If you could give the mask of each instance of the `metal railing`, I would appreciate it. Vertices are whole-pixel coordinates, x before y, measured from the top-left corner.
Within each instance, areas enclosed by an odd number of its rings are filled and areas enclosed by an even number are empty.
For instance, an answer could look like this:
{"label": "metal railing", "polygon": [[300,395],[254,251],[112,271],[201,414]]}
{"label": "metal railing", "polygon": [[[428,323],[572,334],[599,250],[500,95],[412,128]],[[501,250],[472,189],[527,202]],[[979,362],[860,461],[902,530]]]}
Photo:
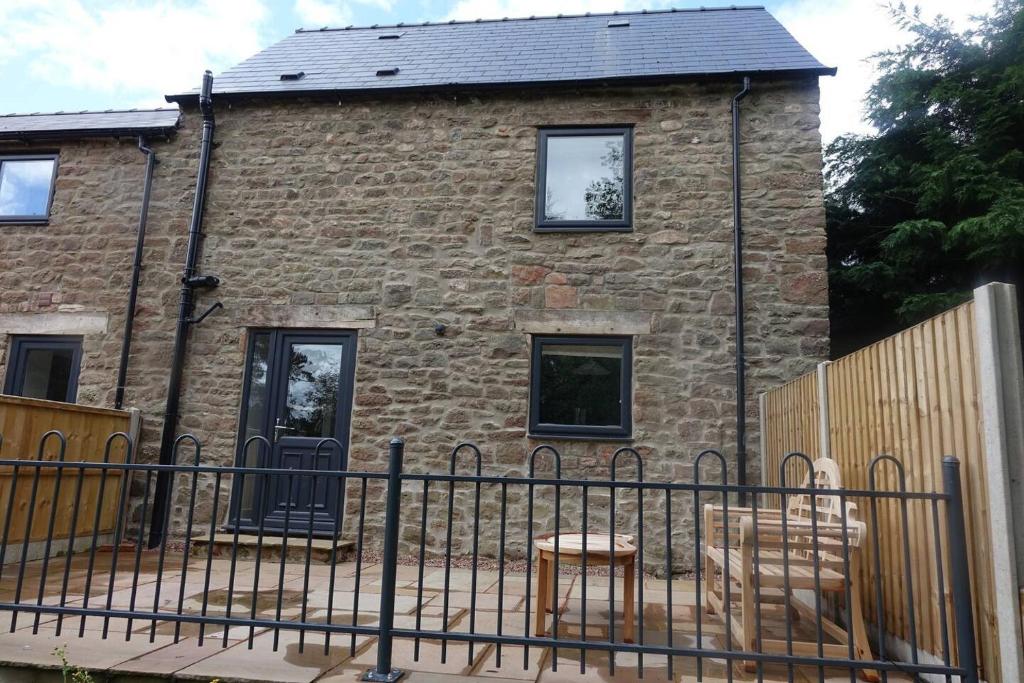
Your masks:
{"label": "metal railing", "polygon": [[[510,648],[522,650],[523,668],[530,666],[530,648],[550,649],[552,670],[559,666],[559,652],[577,653],[582,674],[589,654],[599,653],[614,674],[617,655],[632,654],[638,675],[655,659],[671,679],[677,666],[695,666],[698,676],[714,660],[725,663],[725,677],[732,681],[734,665],[743,665],[764,680],[767,665],[782,665],[790,681],[800,667],[812,669],[822,681],[830,668],[885,680],[894,672],[978,681],[958,461],[946,457],[942,492],[906,491],[901,464],[889,455],[874,459],[869,490],[781,486],[741,486],[728,483],[724,456],[705,450],[694,459],[692,483],[644,481],[641,453],[629,447],[610,453],[608,479],[563,479],[559,451],[542,445],[527,456],[527,476],[486,475],[482,452],[473,444],[461,444],[451,451],[447,474],[403,471],[404,442],[391,440],[385,473],[203,465],[199,440],[189,435],[179,437],[175,451],[191,447],[191,463],[170,465],[64,461],[64,436],[52,431],[43,437],[35,459],[0,459],[0,469],[10,470],[15,484],[4,502],[0,562],[1,610],[11,613],[10,631],[18,629],[20,613],[30,615],[36,633],[43,615],[55,615],[56,636],[70,619],[82,636],[89,617],[103,619],[102,637],[109,636],[111,620],[125,621],[125,639],[147,635],[153,641],[159,624],[173,625],[175,643],[184,624],[197,624],[199,644],[213,628],[226,647],[230,627],[248,628],[247,647],[252,648],[256,629],[272,631],[276,651],[281,630],[298,631],[300,652],[308,634],[322,634],[325,655],[332,637],[344,637],[353,656],[360,636],[376,638],[377,660],[366,680],[393,681],[403,674],[393,663],[393,639],[412,639],[418,661],[421,641],[440,642],[442,663],[449,657],[448,643],[465,644],[472,665],[475,647],[492,647],[498,667]],[[338,544],[332,543],[326,571],[311,572],[314,533],[280,537],[280,558],[263,557],[269,533],[259,524],[254,557],[241,568],[239,523],[224,525],[225,496],[241,491],[250,477],[264,496],[272,485],[287,492],[284,529],[299,481],[313,490],[336,489],[335,539],[345,533],[354,543],[351,609],[336,607]],[[908,661],[896,661],[881,621],[868,629],[874,658],[866,658],[853,647],[854,581],[865,583],[880,615],[885,599],[916,600],[909,570],[905,597],[882,594],[881,573],[907,570],[917,553],[935,553],[943,611],[941,660],[919,658],[912,625]],[[114,495],[124,510],[131,476],[141,491],[131,515],[122,520],[108,550],[94,532],[84,553],[54,554],[49,533],[58,510],[71,510],[73,531],[83,510],[98,510],[103,496]],[[877,523],[861,527],[825,521],[818,513],[836,499],[844,514],[855,501],[865,510],[897,505],[903,512],[903,554],[895,559],[879,556]],[[185,519],[178,538],[144,550],[155,478],[163,472],[172,478]],[[617,594],[616,533],[629,530],[639,579],[635,584],[636,621],[626,625],[627,604]],[[453,560],[469,566],[468,628],[451,628]],[[398,568],[406,559],[416,568],[415,609],[404,613],[412,627],[395,625]],[[302,593],[297,618],[283,611],[289,545],[302,554]],[[210,605],[214,535],[227,538],[227,583],[224,607]],[[497,573],[495,628],[479,628],[479,577],[485,565]],[[368,566],[380,551],[380,615],[359,606]],[[549,587],[541,587],[533,550],[543,535],[553,547]],[[929,521],[930,547],[911,548],[907,510]],[[798,579],[813,577],[811,631],[799,612]],[[506,587],[514,579],[525,584],[523,609],[506,609]],[[562,534],[576,532],[587,549],[569,566]],[[440,627],[427,628],[423,607],[426,597],[440,596]],[[383,533],[366,533],[377,521],[366,503],[384,491]],[[875,471],[895,467],[897,490],[876,489]],[[664,622],[648,627],[644,605],[663,600]],[[12,526],[24,531],[19,560],[7,561]],[[425,587],[425,567],[432,564],[444,570],[442,587]],[[69,579],[74,561],[83,586],[80,600],[69,600]],[[810,513],[798,519],[786,505],[791,496],[808,501]],[[313,611],[307,601],[312,589],[327,588],[326,604]],[[19,477],[31,480],[27,506],[14,498]],[[95,499],[82,501],[82,481],[99,476]],[[780,652],[764,634],[770,623],[785,634]],[[680,580],[692,581],[694,601],[680,604]],[[592,552],[587,540],[598,535],[609,542],[608,552]],[[871,560],[863,577],[855,570],[858,547]],[[756,639],[738,639],[738,622],[755,626]],[[28,560],[31,538],[44,543],[41,559]],[[716,462],[722,468],[717,484],[700,480]],[[199,499],[209,501],[208,519],[196,519]],[[547,589],[555,597],[548,629],[545,608]],[[780,511],[762,505],[769,495],[783,499]],[[428,540],[438,527],[444,529],[444,548]],[[271,604],[259,608],[265,584],[271,585]],[[713,549],[721,556],[720,572],[707,563]],[[270,444],[258,438],[249,443],[269,456]],[[121,473],[116,491],[104,485],[113,472]],[[459,474],[459,460],[471,459],[471,474]],[[840,651],[832,625],[848,634]],[[196,552],[198,534],[210,539],[205,552]],[[453,548],[455,538],[470,552],[459,559]],[[822,591],[838,583],[835,599],[822,599]],[[592,577],[606,575],[607,595]],[[107,448],[127,436],[118,432],[108,439]],[[771,572],[782,572],[774,583],[761,580]],[[750,507],[734,505],[743,493]],[[716,594],[719,614],[709,614]],[[319,448],[341,447],[326,439]],[[249,609],[234,608],[243,597]],[[410,551],[402,556],[401,535]],[[59,503],[70,492],[70,507]],[[537,474],[545,464],[553,474]],[[738,611],[753,604],[753,614]]]}

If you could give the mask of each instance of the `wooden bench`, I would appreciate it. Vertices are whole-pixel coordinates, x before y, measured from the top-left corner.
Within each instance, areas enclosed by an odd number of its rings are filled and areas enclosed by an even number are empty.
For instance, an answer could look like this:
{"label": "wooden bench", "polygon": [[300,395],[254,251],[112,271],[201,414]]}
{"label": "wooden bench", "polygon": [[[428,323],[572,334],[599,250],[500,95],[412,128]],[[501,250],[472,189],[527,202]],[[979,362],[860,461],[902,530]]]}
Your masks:
{"label": "wooden bench", "polygon": [[[849,658],[852,638],[854,659],[868,661],[872,659],[863,617],[859,579],[861,563],[860,549],[866,535],[865,523],[855,520],[856,504],[847,502],[843,511],[840,495],[815,495],[813,511],[811,494],[789,495],[784,524],[782,510],[758,508],[755,527],[752,508],[729,508],[727,515],[721,506],[704,506],[705,608],[708,613],[724,615],[729,611],[734,645],[751,652],[819,656],[816,634],[811,641],[793,639],[790,650],[785,639],[761,637],[759,650],[755,615],[790,614],[791,619],[808,618],[816,629],[819,616],[813,594],[820,589],[821,653],[826,657]],[[834,460],[822,459],[814,463],[814,489],[840,489],[840,473]],[[847,589],[851,596],[845,628],[824,615],[829,593],[844,603]],[[864,680],[878,681],[875,671],[861,670]],[[745,661],[746,671],[756,670],[756,661]],[[812,593],[810,604],[795,592]],[[726,565],[728,569],[729,601],[725,595]],[[844,561],[844,539],[849,559]],[[808,477],[802,487],[812,488]],[[811,533],[816,525],[817,543]],[[756,604],[755,585],[761,602]]]}

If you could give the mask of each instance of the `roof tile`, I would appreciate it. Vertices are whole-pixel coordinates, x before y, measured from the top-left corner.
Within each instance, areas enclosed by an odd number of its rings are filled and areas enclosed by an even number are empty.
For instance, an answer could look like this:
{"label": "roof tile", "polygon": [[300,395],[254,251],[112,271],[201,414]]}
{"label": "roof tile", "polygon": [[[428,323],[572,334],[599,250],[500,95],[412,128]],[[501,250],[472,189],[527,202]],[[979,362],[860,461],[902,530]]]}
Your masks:
{"label": "roof tile", "polygon": [[[299,31],[214,78],[214,94],[277,94],[356,90],[384,90],[454,86],[512,86],[545,82],[602,80],[618,78],[681,78],[703,75],[789,71],[822,74],[833,72],[812,56],[763,7],[734,7],[717,9],[679,10],[413,25],[403,24],[400,39],[378,40],[379,35],[393,33],[396,26]],[[629,17],[629,27],[608,27],[608,16]],[[298,81],[280,81],[280,73],[304,71],[306,76]],[[395,76],[377,77],[376,70],[395,66],[401,70]],[[194,92],[168,96],[171,101],[196,96]]]}

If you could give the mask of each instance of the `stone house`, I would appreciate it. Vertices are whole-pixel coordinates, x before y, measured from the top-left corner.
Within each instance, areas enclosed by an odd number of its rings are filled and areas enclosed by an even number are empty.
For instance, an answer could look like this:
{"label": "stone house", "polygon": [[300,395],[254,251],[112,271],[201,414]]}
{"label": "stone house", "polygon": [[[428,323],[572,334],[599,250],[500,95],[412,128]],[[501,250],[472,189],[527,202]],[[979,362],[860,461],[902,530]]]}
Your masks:
{"label": "stone house", "polygon": [[[738,440],[743,418],[756,415],[755,394],[827,358],[828,330],[818,77],[831,74],[761,7],[300,31],[213,79],[212,91],[170,95],[181,111],[80,114],[62,126],[59,116],[0,117],[0,371],[6,391],[109,406],[114,403],[147,159],[136,147],[139,137],[155,155],[123,402],[144,411],[142,458],[168,460],[172,436],[189,431],[203,441],[202,460],[220,464],[267,462],[241,447],[253,435],[267,438],[275,466],[381,468],[390,435],[406,438],[408,469],[442,471],[452,445],[467,439],[480,444],[488,473],[523,473],[529,449],[546,442],[559,447],[565,477],[605,477],[610,452],[631,445],[644,454],[647,479],[689,481],[691,457],[702,447],[722,448],[736,467],[738,452],[749,451],[749,476],[756,476],[758,434],[753,418]],[[280,531],[282,500],[246,489],[224,504],[247,530],[261,520]],[[740,197],[745,383],[737,383],[734,189]],[[305,491],[292,523],[328,529],[323,492]],[[733,112],[738,114],[739,184],[734,183]],[[324,437],[338,438],[341,448],[317,457],[313,448]]]}

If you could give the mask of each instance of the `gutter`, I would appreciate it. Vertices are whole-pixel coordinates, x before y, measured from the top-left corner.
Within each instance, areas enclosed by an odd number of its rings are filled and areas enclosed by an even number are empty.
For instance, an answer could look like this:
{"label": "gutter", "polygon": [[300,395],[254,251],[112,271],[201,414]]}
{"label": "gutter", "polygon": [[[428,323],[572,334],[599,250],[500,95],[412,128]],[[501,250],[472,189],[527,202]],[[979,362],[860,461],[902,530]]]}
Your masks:
{"label": "gutter", "polygon": [[[197,267],[202,231],[202,223],[215,122],[212,98],[213,77],[210,71],[205,71],[198,105],[202,114],[202,131],[195,192],[179,299],[179,312],[171,361],[158,464],[169,465],[174,463],[175,449],[175,433],[179,416],[180,396],[189,330],[192,325],[199,322],[221,305],[219,301],[197,318],[192,317],[195,301],[195,290],[199,288],[213,288],[219,284],[219,278],[213,275],[199,276]],[[163,469],[158,473],[154,497],[148,547],[153,548],[163,543],[170,509],[171,473]]]}
{"label": "gutter", "polygon": [[125,321],[117,379],[114,409],[123,409],[127,372],[137,300],[139,281],[141,276],[143,252],[150,200],[154,168],[157,162],[156,156],[152,149],[148,147],[145,137],[140,135],[138,141],[138,149],[147,156],[142,201],[137,231],[137,240],[134,255],[131,280],[125,316]]}
{"label": "gutter", "polygon": [[[589,79],[554,79],[530,81],[473,82],[457,82],[422,85],[390,85],[383,87],[343,88],[285,88],[269,90],[225,90],[217,93],[218,99],[233,100],[243,100],[249,98],[335,98],[340,96],[393,94],[433,92],[457,92],[469,90],[513,90],[519,88],[546,87],[592,87],[606,85],[664,85],[685,82],[696,82],[721,81],[730,77],[752,74],[767,79],[804,78],[836,75],[838,68],[821,66],[803,69],[791,69],[717,72],[697,74],[670,74],[647,76],[626,75],[622,76],[607,76]],[[201,96],[198,92],[166,95],[164,99],[169,103],[184,103],[195,104]]]}
{"label": "gutter", "polygon": [[0,131],[0,140],[55,140],[89,138],[107,138],[140,137],[169,139],[176,133],[177,123],[173,126],[137,128],[56,129],[52,130],[22,131]]}
{"label": "gutter", "polygon": [[[744,317],[744,302],[742,248],[741,177],[740,154],[740,102],[750,93],[750,77],[745,75],[742,88],[733,98],[731,107],[732,127],[733,224],[735,323],[736,427],[737,469],[738,486],[745,486],[747,481],[746,421],[745,342]],[[746,506],[746,492],[739,492],[739,506]]]}

